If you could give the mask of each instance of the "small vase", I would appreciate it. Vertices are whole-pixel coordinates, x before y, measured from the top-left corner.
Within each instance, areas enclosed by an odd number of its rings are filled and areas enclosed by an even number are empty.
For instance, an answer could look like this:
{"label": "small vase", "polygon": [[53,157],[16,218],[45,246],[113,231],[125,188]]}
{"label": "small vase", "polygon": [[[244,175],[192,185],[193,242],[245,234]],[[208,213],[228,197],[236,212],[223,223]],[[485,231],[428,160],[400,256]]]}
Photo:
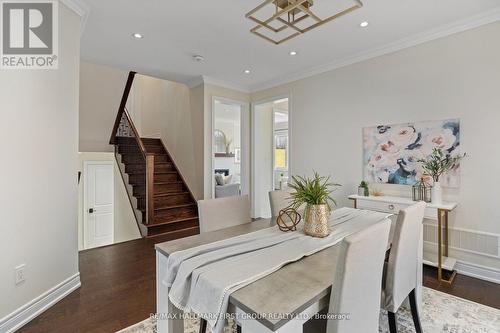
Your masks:
{"label": "small vase", "polygon": [[358,187],[358,195],[360,196],[364,196],[364,188],[362,187]]}
{"label": "small vase", "polygon": [[432,204],[436,204],[438,205],[442,204],[442,190],[441,185],[439,182],[435,182],[432,188],[431,193],[431,200]]}
{"label": "small vase", "polygon": [[322,204],[320,205],[311,205],[306,208],[304,231],[306,234],[315,237],[323,238],[330,234],[330,230],[328,222],[329,216],[329,210],[327,204]]}

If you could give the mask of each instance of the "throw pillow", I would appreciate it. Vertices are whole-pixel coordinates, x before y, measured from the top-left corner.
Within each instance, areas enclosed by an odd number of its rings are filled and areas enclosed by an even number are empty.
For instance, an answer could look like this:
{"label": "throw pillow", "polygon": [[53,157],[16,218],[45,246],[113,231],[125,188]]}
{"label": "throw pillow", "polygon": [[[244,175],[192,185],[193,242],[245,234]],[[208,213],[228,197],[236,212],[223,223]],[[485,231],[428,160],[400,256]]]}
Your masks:
{"label": "throw pillow", "polygon": [[219,173],[215,174],[215,177],[216,185],[220,186],[224,185],[224,176],[221,174],[217,174]]}
{"label": "throw pillow", "polygon": [[227,175],[229,176],[224,177],[224,183],[225,185],[233,183],[232,182],[232,175]]}

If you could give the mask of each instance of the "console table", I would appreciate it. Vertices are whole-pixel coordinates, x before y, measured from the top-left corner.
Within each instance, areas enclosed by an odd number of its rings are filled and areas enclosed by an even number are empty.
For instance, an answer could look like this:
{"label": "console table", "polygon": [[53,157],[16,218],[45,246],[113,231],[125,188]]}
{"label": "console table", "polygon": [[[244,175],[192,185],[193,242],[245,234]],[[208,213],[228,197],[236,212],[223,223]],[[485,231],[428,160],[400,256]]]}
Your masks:
{"label": "console table", "polygon": [[[438,243],[437,256],[432,253],[423,252],[423,263],[432,266],[437,267],[438,271],[438,281],[450,284],[452,284],[456,275],[455,265],[457,260],[448,256],[449,238],[448,226],[449,218],[449,213],[459,205],[453,202],[444,202],[439,205],[428,203],[426,208],[424,218],[437,221],[437,233]],[[383,212],[388,212],[398,214],[400,210],[405,208],[415,203],[411,198],[384,196],[367,196],[352,195],[348,198],[354,201],[354,208],[373,210]],[[443,270],[450,271],[451,275],[448,279],[443,276]]]}

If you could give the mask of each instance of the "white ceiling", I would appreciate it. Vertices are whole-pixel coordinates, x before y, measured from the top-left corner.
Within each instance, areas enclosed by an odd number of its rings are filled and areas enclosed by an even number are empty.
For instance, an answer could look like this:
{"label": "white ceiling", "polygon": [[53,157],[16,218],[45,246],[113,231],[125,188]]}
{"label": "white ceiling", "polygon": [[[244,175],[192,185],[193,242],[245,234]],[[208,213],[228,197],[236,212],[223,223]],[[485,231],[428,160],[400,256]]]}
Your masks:
{"label": "white ceiling", "polygon": [[[207,77],[214,82],[248,91],[253,91],[351,63],[411,45],[500,19],[500,0],[364,0],[365,7],[278,46],[272,44],[250,33],[249,29],[255,25],[244,17],[248,11],[260,4],[263,0],[92,0],[83,0],[91,8],[82,39],[82,59],[189,84],[196,81],[201,76]],[[204,55],[205,61],[201,63],[194,62],[192,56],[196,54]],[[143,34],[144,39],[134,39],[130,36],[135,32]],[[364,29],[358,25],[363,21],[369,21],[369,27]],[[293,57],[288,54],[293,49],[299,54]],[[350,0],[334,0],[340,3],[350,3]],[[251,74],[244,74],[244,69],[251,69]],[[316,3],[333,0],[315,0]]]}

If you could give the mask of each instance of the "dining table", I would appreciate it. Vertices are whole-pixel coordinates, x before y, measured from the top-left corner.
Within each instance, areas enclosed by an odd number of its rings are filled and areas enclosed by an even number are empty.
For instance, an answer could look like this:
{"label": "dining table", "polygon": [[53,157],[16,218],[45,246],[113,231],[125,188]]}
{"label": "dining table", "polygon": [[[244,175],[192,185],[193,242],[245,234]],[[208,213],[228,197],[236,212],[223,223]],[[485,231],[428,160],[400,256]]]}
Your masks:
{"label": "dining table", "polygon": [[[332,246],[296,261],[285,265],[276,271],[235,291],[230,294],[227,313],[233,314],[238,326],[238,331],[245,333],[268,333],[272,332],[285,333],[303,332],[304,323],[323,309],[328,308],[331,288],[334,283],[334,273],[337,267],[340,247],[340,242]],[[156,244],[156,269],[157,313],[155,314],[158,333],[184,333],[183,312],[174,306],[169,299],[170,287],[164,283],[164,278],[167,274],[167,265],[168,257],[173,253],[224,240],[275,226],[276,218],[267,218],[210,232]],[[418,268],[417,306],[421,309],[422,277],[422,256],[418,255]],[[392,235],[396,219],[393,218],[391,231]],[[388,240],[387,249],[391,246],[392,236]]]}

